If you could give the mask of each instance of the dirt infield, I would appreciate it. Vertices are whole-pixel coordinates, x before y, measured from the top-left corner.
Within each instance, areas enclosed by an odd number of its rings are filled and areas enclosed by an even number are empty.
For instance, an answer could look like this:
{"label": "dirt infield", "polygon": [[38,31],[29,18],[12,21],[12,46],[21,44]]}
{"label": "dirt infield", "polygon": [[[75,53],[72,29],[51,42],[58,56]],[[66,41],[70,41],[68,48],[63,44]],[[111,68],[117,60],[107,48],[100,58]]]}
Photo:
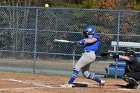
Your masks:
{"label": "dirt infield", "polygon": [[64,76],[46,75],[42,75],[30,74],[20,73],[4,72],[0,72],[0,93],[140,93],[140,89],[127,89],[123,86],[127,83],[122,80],[118,79],[108,79],[104,78],[102,79],[106,80],[106,85],[102,88],[100,88],[96,82],[86,79],[82,77],[78,77],[75,82],[76,87],[72,88],[63,88],[59,85],[65,84],[69,78],[68,76]]}

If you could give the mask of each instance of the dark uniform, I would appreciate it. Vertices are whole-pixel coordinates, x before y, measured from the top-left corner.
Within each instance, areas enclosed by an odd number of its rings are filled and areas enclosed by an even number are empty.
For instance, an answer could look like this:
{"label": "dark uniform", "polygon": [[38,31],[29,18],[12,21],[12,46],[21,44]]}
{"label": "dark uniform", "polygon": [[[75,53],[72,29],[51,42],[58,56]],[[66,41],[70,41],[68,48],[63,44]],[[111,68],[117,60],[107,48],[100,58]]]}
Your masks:
{"label": "dark uniform", "polygon": [[131,88],[140,88],[140,61],[136,55],[134,49],[131,49],[129,48],[124,50],[125,54],[125,56],[126,56],[131,60],[123,60],[127,62],[126,63],[125,72],[123,76],[123,80],[124,80],[129,83],[126,85],[126,87]]}
{"label": "dark uniform", "polygon": [[130,60],[128,61],[126,61],[126,63],[125,72],[123,76],[123,80],[124,80],[129,83],[127,86],[127,87],[132,88],[138,88],[140,84],[139,80],[140,82],[140,60],[134,55],[130,55],[128,56]]}
{"label": "dark uniform", "polygon": [[118,58],[119,59],[120,58],[125,61],[126,61],[125,73],[123,75],[122,79],[126,81],[127,82],[129,83],[125,86],[128,88],[140,88],[140,61],[136,55],[134,49],[128,48],[124,50],[125,54],[125,56],[129,58],[129,60],[121,57],[117,54],[118,55],[114,54],[113,53],[113,58]]}

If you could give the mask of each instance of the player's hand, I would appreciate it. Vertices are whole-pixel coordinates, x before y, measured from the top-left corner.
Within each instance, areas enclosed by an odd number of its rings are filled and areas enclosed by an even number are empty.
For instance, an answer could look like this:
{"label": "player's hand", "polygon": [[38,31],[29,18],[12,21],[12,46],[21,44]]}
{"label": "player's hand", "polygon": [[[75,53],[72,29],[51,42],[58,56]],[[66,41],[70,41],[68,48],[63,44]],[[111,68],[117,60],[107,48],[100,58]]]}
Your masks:
{"label": "player's hand", "polygon": [[80,41],[76,41],[75,44],[82,45],[84,44],[84,40],[78,40]]}

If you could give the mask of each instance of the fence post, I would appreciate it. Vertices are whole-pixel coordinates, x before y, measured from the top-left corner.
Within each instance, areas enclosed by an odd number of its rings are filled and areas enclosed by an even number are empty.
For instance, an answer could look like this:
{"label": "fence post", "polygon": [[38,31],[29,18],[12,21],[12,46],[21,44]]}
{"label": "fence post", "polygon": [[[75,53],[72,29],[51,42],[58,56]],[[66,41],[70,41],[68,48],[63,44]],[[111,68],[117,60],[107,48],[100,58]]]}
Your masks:
{"label": "fence post", "polygon": [[73,55],[73,69],[75,65],[75,48],[74,46]]}
{"label": "fence post", "polygon": [[[120,29],[120,10],[118,13],[118,23],[117,36],[117,41],[116,50],[116,54],[118,54],[119,39]],[[115,71],[115,79],[117,78],[117,74],[118,64],[117,60],[118,62],[118,59],[115,59],[116,64]]]}
{"label": "fence post", "polygon": [[38,23],[37,25],[38,21],[38,9],[36,9],[36,17],[35,30],[35,41],[34,46],[33,59],[33,72],[35,75],[36,62],[36,53],[37,41],[37,33],[38,25],[37,27]]}

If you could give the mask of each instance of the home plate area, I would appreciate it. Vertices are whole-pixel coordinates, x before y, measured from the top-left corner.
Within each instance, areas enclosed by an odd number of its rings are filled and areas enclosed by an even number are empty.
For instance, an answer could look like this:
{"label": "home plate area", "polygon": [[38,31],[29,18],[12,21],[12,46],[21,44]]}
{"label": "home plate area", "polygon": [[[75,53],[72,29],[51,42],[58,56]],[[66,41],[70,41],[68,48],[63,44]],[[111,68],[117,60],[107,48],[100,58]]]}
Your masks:
{"label": "home plate area", "polygon": [[[3,86],[0,88],[4,87],[3,88],[7,87],[5,88],[11,88],[9,89],[13,88],[18,89],[22,89],[21,87],[23,87],[23,89],[29,89],[36,88],[64,88],[60,86],[66,83],[58,82],[46,81],[42,81],[28,80],[22,80],[14,79],[8,78],[10,79],[0,79],[0,81]],[[77,82],[73,83],[74,85],[74,87],[95,87],[98,85],[96,84],[91,84],[87,82]],[[19,88],[16,87],[17,85],[18,87]],[[5,89],[0,89],[3,90]]]}
{"label": "home plate area", "polygon": [[140,89],[129,89],[125,88],[125,86],[127,83],[120,79],[104,78],[102,79],[106,81],[106,82],[105,86],[101,88],[97,82],[89,80],[90,79],[86,79],[83,77],[78,77],[73,84],[74,84],[75,87],[71,88],[65,88],[61,87],[61,85],[66,84],[67,80],[69,80],[69,78],[68,76],[64,76],[48,75],[38,75],[34,74],[12,73],[3,73],[1,74],[0,75],[0,93],[140,93]]}

